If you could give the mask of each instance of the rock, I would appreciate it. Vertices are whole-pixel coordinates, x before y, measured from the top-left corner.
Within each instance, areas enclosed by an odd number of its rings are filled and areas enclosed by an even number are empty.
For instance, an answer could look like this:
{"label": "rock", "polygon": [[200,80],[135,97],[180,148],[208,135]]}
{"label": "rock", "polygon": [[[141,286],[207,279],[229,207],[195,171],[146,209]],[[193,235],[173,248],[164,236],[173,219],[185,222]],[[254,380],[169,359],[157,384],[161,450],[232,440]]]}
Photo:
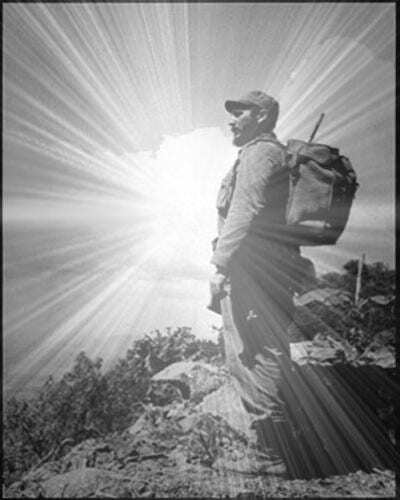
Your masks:
{"label": "rock", "polygon": [[176,447],[183,432],[179,422],[184,416],[188,414],[186,407],[178,403],[161,408],[149,406],[141,417],[137,420],[133,426],[129,428],[128,433],[131,437],[131,442],[130,447],[136,451],[140,460],[145,456],[162,454]]}
{"label": "rock", "polygon": [[[126,486],[129,485],[130,478],[118,473],[107,471],[102,469],[82,467],[83,468],[62,474],[58,474],[48,479],[43,481],[39,484],[29,485],[23,489],[23,495],[37,497],[38,494],[46,498],[86,498],[95,496],[99,497],[112,495],[114,497],[123,496],[126,491]],[[17,496],[21,495],[22,491],[18,491],[14,489],[9,493],[13,493]]]}
{"label": "rock", "polygon": [[291,345],[291,359],[299,365],[312,364],[316,363],[321,365],[334,363],[335,361],[340,362],[344,362],[344,350],[336,345],[334,346],[327,342],[324,347],[312,341],[305,341],[301,342],[298,342]]}
{"label": "rock", "polygon": [[183,416],[182,420],[181,418],[179,423],[184,433],[187,433],[194,429],[196,424],[198,420],[198,414],[196,413],[192,413],[192,414],[185,416]]}
{"label": "rock", "polygon": [[329,337],[325,339],[317,338],[312,341],[308,341],[298,342],[291,344],[291,358],[297,365],[316,364],[321,365],[348,364],[352,366],[361,366],[366,365],[377,366],[387,369],[395,367],[395,356],[394,351],[389,347],[380,345],[373,342],[361,355],[344,340],[340,342]]}
{"label": "rock", "polygon": [[179,421],[181,419],[185,417],[185,410],[186,408],[185,403],[177,402],[175,402],[175,403],[171,405],[166,414],[167,417],[170,418],[175,419]]}
{"label": "rock", "polygon": [[168,381],[152,381],[146,395],[146,400],[157,406],[165,406],[170,404],[175,401],[180,401],[183,399],[188,399],[190,395],[190,391],[188,387],[184,384],[179,381],[175,381],[172,383]]}
{"label": "rock", "polygon": [[363,363],[372,364],[378,366],[382,368],[395,368],[395,355],[392,349],[386,346],[375,347],[371,345],[365,350],[358,360],[360,364]]}
{"label": "rock", "polygon": [[223,457],[217,459],[213,464],[213,468],[222,471],[226,471],[235,472],[243,474],[251,474],[280,475],[284,475],[288,472],[285,465],[282,461],[278,461],[258,460],[254,457],[248,456],[242,457],[235,460],[230,460]]}
{"label": "rock", "polygon": [[369,300],[376,304],[383,306],[386,306],[392,304],[395,300],[395,296],[393,295],[388,296],[384,295],[375,295],[377,296],[369,297]]}
{"label": "rock", "polygon": [[150,431],[151,427],[149,422],[149,418],[147,412],[146,412],[138,418],[134,424],[129,428],[129,433],[133,435],[134,436],[145,435]]}
{"label": "rock", "polygon": [[[200,402],[204,396],[219,388],[227,379],[227,375],[223,369],[217,367],[201,361],[181,361],[170,365],[163,370],[152,377],[152,382],[159,383],[163,383],[168,382],[176,385],[183,393],[183,398],[189,398],[194,401]],[[181,390],[183,385],[186,389],[186,392]]]}
{"label": "rock", "polygon": [[227,382],[218,389],[205,397],[198,407],[199,412],[208,413],[223,418],[232,428],[243,434],[250,439],[254,438],[254,433],[251,429],[252,419],[246,410],[240,397],[238,392],[235,388],[235,381],[231,380],[230,382]]}

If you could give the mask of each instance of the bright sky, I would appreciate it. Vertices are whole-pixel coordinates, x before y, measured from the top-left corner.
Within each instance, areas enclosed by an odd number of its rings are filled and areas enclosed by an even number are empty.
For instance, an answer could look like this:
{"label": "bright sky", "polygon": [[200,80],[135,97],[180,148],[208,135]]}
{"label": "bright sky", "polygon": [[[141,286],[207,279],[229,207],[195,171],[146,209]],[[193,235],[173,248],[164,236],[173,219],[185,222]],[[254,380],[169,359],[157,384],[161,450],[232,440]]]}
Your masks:
{"label": "bright sky", "polygon": [[207,310],[210,243],[216,232],[215,198],[219,182],[234,160],[237,151],[231,144],[223,102],[252,89],[263,89],[278,99],[282,107],[276,133],[283,142],[290,138],[307,139],[321,111],[326,114],[317,140],[339,147],[352,160],[361,184],[346,231],[336,246],[308,249],[302,252],[314,260],[319,272],[339,270],[346,261],[366,253],[368,262],[380,260],[394,266],[394,169],[395,49],[394,3],[325,3],[292,4],[104,3],[24,4],[4,4],[3,38],[4,126],[3,144],[4,254],[4,330],[7,385],[15,388],[55,370],[65,370],[81,348],[108,361],[124,354],[133,339],[158,327],[162,331],[168,326],[190,326],[198,336],[213,337],[211,326],[221,324],[218,317]]}

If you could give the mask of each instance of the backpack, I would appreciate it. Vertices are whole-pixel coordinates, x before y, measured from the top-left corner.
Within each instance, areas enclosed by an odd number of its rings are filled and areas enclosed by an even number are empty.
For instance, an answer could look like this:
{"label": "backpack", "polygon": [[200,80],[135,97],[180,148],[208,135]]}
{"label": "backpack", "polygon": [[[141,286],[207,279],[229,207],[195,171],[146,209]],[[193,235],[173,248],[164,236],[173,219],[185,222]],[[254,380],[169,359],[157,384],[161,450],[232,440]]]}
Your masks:
{"label": "backpack", "polygon": [[356,174],[348,158],[340,154],[338,149],[326,145],[292,139],[288,141],[286,148],[286,161],[290,171],[289,197],[286,212],[286,222],[290,240],[299,245],[307,246],[330,245],[335,244],[342,233],[348,220],[353,200],[358,186]]}

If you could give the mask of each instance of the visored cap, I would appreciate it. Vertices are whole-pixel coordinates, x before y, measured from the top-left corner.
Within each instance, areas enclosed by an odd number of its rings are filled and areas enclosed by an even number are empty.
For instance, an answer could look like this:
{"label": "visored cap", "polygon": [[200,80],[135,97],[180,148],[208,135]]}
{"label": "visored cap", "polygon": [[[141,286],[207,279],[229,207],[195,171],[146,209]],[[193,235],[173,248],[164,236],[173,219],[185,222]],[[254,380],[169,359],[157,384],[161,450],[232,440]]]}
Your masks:
{"label": "visored cap", "polygon": [[247,108],[256,106],[264,109],[279,108],[278,102],[272,97],[268,95],[264,92],[259,90],[255,90],[249,92],[242,97],[238,99],[234,100],[227,100],[225,103],[225,109],[229,112],[236,108]]}

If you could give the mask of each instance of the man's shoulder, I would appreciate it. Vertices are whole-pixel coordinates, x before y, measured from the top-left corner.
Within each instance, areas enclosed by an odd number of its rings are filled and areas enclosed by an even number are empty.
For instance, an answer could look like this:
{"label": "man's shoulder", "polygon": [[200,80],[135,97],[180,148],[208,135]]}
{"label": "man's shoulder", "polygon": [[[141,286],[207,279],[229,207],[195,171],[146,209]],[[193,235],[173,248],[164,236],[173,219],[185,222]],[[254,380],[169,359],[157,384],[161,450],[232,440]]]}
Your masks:
{"label": "man's shoulder", "polygon": [[274,132],[271,132],[267,133],[263,133],[257,136],[243,146],[243,148],[258,144],[263,144],[268,143],[275,144],[279,147],[284,148],[283,144],[278,140]]}

